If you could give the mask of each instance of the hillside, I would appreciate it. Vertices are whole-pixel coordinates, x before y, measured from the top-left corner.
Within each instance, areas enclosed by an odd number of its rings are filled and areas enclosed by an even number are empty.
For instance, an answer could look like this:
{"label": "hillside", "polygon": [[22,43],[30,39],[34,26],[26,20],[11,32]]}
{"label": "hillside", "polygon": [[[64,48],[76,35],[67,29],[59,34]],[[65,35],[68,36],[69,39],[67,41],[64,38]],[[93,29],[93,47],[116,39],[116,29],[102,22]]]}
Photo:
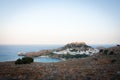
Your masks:
{"label": "hillside", "polygon": [[[107,53],[105,48],[105,50],[102,50],[101,52],[86,58],[72,59],[65,61],[54,63],[37,63],[35,62],[31,64],[29,64],[15,65],[14,62],[1,62],[0,65],[0,80],[120,80],[120,46],[116,46],[107,49],[108,50]],[[113,54],[109,54],[112,50],[113,52]]]}
{"label": "hillside", "polygon": [[[90,46],[89,46],[84,42],[74,42],[72,43],[67,44],[64,46],[56,49],[50,50],[42,50],[38,52],[29,52],[24,54],[24,56],[31,57],[46,56],[46,55],[52,57],[58,58],[62,58],[64,57],[60,57],[64,54],[64,55],[71,54],[69,55],[83,54],[91,55],[95,53],[100,52],[98,50],[93,48]],[[20,55],[23,56],[23,54]]]}
{"label": "hillside", "polygon": [[89,46],[84,42],[75,42],[67,44],[66,45],[60,48],[56,49],[54,49],[51,53],[43,54],[48,56],[49,56],[49,57],[66,59],[77,58],[81,58],[90,56],[99,52],[99,50],[97,49],[95,49],[90,46]]}
{"label": "hillside", "polygon": [[89,46],[84,42],[71,42],[73,43],[69,43],[64,46],[55,50],[59,51],[69,49],[80,50],[78,51],[83,51],[91,49],[93,49],[93,48]]}

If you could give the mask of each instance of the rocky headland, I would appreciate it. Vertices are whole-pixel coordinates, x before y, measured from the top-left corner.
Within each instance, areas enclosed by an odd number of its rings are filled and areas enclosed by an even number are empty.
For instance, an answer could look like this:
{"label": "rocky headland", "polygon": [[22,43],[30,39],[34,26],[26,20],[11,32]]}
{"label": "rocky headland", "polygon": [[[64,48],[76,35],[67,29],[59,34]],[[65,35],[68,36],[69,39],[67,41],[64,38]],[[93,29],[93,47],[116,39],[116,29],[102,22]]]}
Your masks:
{"label": "rocky headland", "polygon": [[36,52],[28,52],[24,54],[20,53],[22,54],[19,54],[19,56],[34,57],[44,56],[48,56],[54,58],[65,58],[67,56],[68,59],[70,55],[70,58],[74,57],[73,58],[75,57],[73,56],[81,56],[83,53],[86,57],[88,55],[92,55],[100,51],[97,49],[95,49],[90,46],[89,46],[84,42],[73,42],[68,44],[67,44],[64,46],[56,49],[50,50],[43,50]]}

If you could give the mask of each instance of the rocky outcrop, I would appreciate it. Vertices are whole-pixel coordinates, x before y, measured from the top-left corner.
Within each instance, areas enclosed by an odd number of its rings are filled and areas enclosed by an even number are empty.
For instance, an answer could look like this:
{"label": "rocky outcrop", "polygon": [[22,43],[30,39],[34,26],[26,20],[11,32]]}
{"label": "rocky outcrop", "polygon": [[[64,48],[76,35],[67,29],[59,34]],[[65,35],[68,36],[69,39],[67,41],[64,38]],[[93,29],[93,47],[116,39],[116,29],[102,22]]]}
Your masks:
{"label": "rocky outcrop", "polygon": [[[94,47],[93,49],[90,45],[89,47],[85,42],[73,42],[68,44],[67,44],[64,46],[63,47],[51,50],[42,50],[38,52],[29,52],[24,54],[24,56],[31,57],[36,57],[44,55],[47,55],[51,57],[56,56],[57,56],[57,59],[60,55],[58,54],[65,54],[63,53],[67,54],[68,53],[73,55],[77,54],[81,54],[86,53],[87,54],[92,53],[96,53],[94,49]],[[55,53],[56,54],[51,54],[51,53]]]}
{"label": "rocky outcrop", "polygon": [[90,49],[94,49],[90,46],[89,46],[84,42],[74,42],[67,44],[63,47],[56,49],[56,51],[59,51],[68,49],[80,51],[85,51]]}
{"label": "rocky outcrop", "polygon": [[36,57],[41,56],[48,53],[52,52],[52,50],[40,50],[42,51],[34,52],[28,52],[23,56],[30,57]]}

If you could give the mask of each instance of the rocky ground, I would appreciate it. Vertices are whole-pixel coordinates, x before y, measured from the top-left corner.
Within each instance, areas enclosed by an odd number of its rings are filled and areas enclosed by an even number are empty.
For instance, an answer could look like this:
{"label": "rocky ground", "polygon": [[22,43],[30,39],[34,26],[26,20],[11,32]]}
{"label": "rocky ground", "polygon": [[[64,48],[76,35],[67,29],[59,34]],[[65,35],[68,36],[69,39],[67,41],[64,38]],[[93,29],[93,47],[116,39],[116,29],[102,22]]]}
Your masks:
{"label": "rocky ground", "polygon": [[120,80],[120,46],[116,46],[108,49],[108,52],[113,51],[113,54],[104,54],[104,52],[101,52],[97,54],[90,57],[78,59],[72,59],[65,61],[54,63],[38,63],[36,62],[29,64],[15,65],[14,62],[0,62],[0,80]]}

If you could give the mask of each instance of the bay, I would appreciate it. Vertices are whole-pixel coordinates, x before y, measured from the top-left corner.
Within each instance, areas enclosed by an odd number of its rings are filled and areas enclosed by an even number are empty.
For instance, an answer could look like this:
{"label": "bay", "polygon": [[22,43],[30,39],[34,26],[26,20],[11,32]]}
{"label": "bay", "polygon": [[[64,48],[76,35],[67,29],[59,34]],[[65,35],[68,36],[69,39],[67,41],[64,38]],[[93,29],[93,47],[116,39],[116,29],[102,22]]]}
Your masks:
{"label": "bay", "polygon": [[[0,62],[9,61],[14,61],[19,58],[21,58],[20,55],[19,57],[17,53],[20,52],[26,53],[27,52],[36,52],[41,50],[54,49],[65,46],[63,45],[0,45]],[[46,57],[41,57],[43,58],[39,57],[37,58],[35,58],[34,61],[37,62],[58,62],[61,60],[52,58]],[[100,45],[96,45],[92,44],[89,46],[93,46],[91,47],[95,48],[99,46],[102,46]],[[107,48],[112,46],[114,45],[101,45]]]}
{"label": "bay", "polygon": [[[0,45],[0,62],[9,61],[14,61],[19,58],[21,58],[21,56],[17,56],[19,55],[16,53],[21,52],[25,53],[28,52],[36,52],[41,50],[54,49],[61,47],[61,45]],[[58,59],[48,58],[42,58],[38,57],[37,59],[36,57],[34,61],[39,62],[55,62],[60,61]]]}

